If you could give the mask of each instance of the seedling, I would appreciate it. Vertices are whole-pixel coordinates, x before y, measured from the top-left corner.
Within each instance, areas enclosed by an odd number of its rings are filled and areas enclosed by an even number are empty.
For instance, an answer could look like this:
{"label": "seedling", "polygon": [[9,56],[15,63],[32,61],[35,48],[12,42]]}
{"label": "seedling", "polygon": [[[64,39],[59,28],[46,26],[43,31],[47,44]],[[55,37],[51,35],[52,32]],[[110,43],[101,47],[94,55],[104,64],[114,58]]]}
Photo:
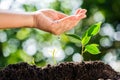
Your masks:
{"label": "seedling", "polygon": [[57,65],[57,62],[55,58],[56,49],[54,49],[51,51],[52,55],[52,59],[55,65],[56,63]]}
{"label": "seedling", "polygon": [[55,65],[57,63],[55,57],[56,50],[54,49],[52,52],[52,58]]}
{"label": "seedling", "polygon": [[81,55],[82,55],[86,52],[88,52],[92,54],[99,54],[100,53],[100,49],[99,51],[98,47],[100,45],[96,44],[92,43],[94,44],[88,44],[91,38],[92,37],[96,35],[100,30],[101,22],[100,22],[95,24],[91,26],[90,25],[90,29],[89,27],[82,36],[82,39],[79,35],[71,34],[66,34],[66,35],[71,42],[76,43],[80,43],[82,47],[81,51]]}

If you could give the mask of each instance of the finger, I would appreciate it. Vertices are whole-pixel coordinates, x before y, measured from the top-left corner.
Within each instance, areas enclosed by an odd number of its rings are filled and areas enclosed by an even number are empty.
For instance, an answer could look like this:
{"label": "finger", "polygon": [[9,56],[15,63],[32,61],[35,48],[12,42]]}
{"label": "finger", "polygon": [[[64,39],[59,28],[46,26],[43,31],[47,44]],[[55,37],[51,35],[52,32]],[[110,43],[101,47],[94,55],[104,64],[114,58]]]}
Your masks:
{"label": "finger", "polygon": [[84,13],[80,13],[82,14],[77,15],[79,19],[80,20],[84,18],[86,18],[86,14]]}
{"label": "finger", "polygon": [[77,16],[78,16],[79,20],[80,20],[86,17],[86,14],[87,10],[83,9],[82,9]]}
{"label": "finger", "polygon": [[[71,15],[73,16],[66,17],[59,20],[59,22],[65,22],[77,20],[79,18],[75,15]],[[67,24],[67,23],[66,22],[66,24]]]}
{"label": "finger", "polygon": [[56,21],[58,21],[58,25],[60,25],[61,29],[56,29],[59,31],[57,32],[62,32],[63,30],[63,32],[71,29],[77,25],[79,21],[80,20],[86,16],[84,15],[79,15],[81,16],[73,15],[72,16],[66,17],[62,19],[58,20]]}
{"label": "finger", "polygon": [[66,30],[70,30],[71,29],[77,25],[81,19],[85,18],[86,16],[84,13],[83,15],[77,16],[77,18],[73,20],[70,22],[69,21],[69,26],[66,26]]}
{"label": "finger", "polygon": [[76,15],[83,9],[77,9],[75,13],[75,15]]}
{"label": "finger", "polygon": [[79,16],[81,13],[84,14],[88,11],[86,9],[82,9],[78,14]]}
{"label": "finger", "polygon": [[[68,25],[70,26],[78,23],[81,19],[85,18],[86,16],[85,14],[79,15],[78,17],[77,15],[72,15],[73,16],[66,17],[57,21],[59,22],[60,26],[62,24],[63,27],[64,25]],[[69,24],[70,24],[70,25]]]}

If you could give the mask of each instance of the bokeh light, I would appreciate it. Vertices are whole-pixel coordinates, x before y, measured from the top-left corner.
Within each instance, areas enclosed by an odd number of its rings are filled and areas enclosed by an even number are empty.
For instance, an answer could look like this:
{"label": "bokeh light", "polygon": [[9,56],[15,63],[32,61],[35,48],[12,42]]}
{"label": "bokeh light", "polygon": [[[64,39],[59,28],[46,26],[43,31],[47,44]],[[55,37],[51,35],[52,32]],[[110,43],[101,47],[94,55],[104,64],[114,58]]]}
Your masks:
{"label": "bokeh light", "polygon": [[0,31],[0,42],[4,42],[7,41],[7,33],[3,31]]}
{"label": "bokeh light", "polygon": [[[55,57],[56,60],[59,61],[63,60],[65,58],[65,54],[61,47],[60,46],[52,45],[50,46],[43,47],[42,51],[44,56],[48,58]],[[54,57],[53,54],[53,50],[55,50]]]}
{"label": "bokeh light", "polygon": [[99,21],[104,22],[105,20],[105,18],[103,14],[99,11],[95,13],[93,17],[96,22],[101,22]]}
{"label": "bokeh light", "polygon": [[100,35],[105,36],[110,36],[108,37],[113,38],[115,30],[114,29],[112,25],[108,23],[107,23],[103,24],[103,25],[100,31]]}
{"label": "bokeh light", "polygon": [[111,40],[109,39],[111,38],[104,37],[100,39],[100,45],[104,47],[108,47],[112,46],[113,41]]}
{"label": "bokeh light", "polygon": [[72,55],[74,51],[74,49],[72,47],[68,46],[65,48],[65,54],[68,55]]}
{"label": "bokeh light", "polygon": [[72,58],[73,61],[76,62],[80,62],[84,59],[83,58],[80,54],[81,53],[75,53]]}
{"label": "bokeh light", "polygon": [[24,42],[23,43],[22,45],[23,49],[27,54],[32,56],[33,55],[37,52],[37,43],[35,39],[34,38],[30,38],[28,39]]}
{"label": "bokeh light", "polygon": [[114,33],[114,38],[116,41],[120,41],[120,31]]}

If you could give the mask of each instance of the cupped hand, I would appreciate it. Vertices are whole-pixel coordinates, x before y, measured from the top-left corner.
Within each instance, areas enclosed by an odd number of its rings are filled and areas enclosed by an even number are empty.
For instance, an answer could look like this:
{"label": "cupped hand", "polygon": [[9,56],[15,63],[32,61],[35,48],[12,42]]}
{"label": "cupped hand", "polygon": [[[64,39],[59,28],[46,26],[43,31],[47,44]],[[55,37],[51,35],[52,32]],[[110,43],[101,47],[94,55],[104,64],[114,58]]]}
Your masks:
{"label": "cupped hand", "polygon": [[33,18],[34,16],[34,25],[35,27],[40,29],[44,31],[46,31],[52,33],[56,35],[58,35],[62,33],[71,29],[77,25],[80,20],[86,17],[86,10],[84,9],[80,9],[76,10],[75,14],[70,16],[67,15],[57,11],[50,9],[44,9],[39,11],[38,11],[34,13]]}

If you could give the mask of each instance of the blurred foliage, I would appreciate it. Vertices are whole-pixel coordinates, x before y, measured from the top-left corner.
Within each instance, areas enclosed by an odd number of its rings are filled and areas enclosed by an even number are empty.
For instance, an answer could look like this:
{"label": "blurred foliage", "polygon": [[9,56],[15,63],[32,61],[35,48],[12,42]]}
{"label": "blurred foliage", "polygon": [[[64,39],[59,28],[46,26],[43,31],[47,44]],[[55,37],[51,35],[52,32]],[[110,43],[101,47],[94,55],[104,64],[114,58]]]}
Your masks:
{"label": "blurred foliage", "polygon": [[[0,30],[1,31],[0,36],[0,67],[3,67],[9,64],[15,63],[23,61],[30,63],[32,62],[33,58],[33,56],[36,64],[36,65],[41,66],[43,66],[47,64],[48,63],[53,63],[51,57],[46,57],[43,53],[43,48],[46,47],[55,45],[57,48],[57,46],[61,46],[63,50],[64,51],[65,51],[65,58],[59,61],[74,61],[73,58],[74,54],[82,52],[81,51],[81,44],[77,44],[71,43],[67,37],[63,34],[60,36],[57,36],[51,34],[37,29],[23,28],[19,28],[17,29],[12,29]],[[104,24],[109,24],[114,30],[112,31],[120,31],[120,26],[118,26],[120,23],[120,13],[119,15],[120,9],[120,1],[118,0],[53,0],[53,1],[49,3],[49,7],[47,8],[51,8],[69,15],[74,13],[73,12],[78,8],[82,8],[87,9],[87,18],[81,21],[80,22],[73,30],[73,32],[70,31],[66,33],[73,33],[79,35],[79,36],[87,30],[89,26],[97,22],[101,21],[103,22],[103,26],[101,27],[104,27]],[[114,36],[110,37],[109,35],[103,35],[99,34],[91,40],[90,43],[94,43],[93,42],[101,45],[100,47],[99,47],[101,51],[101,54],[97,55],[94,55],[86,53],[84,55],[84,60],[102,60],[105,54],[111,51],[115,50],[115,54],[118,54],[117,59],[120,59],[120,41],[114,40]],[[23,10],[23,11],[27,11],[32,12],[42,8],[38,2],[34,3],[34,0],[33,3],[25,3],[27,2],[21,3],[19,8]],[[107,39],[111,41],[112,45],[108,46],[104,46],[102,45],[100,43],[101,39],[105,37],[107,37]],[[15,3],[13,8],[12,9],[13,4],[11,4],[11,10],[14,10],[16,4]],[[48,6],[40,0],[36,0],[43,4],[44,6]],[[3,3],[1,2],[5,0],[0,0],[0,3]],[[13,0],[17,3],[18,0]],[[107,33],[109,34],[111,31]],[[59,37],[60,37],[60,41],[59,38]],[[46,1],[48,0],[44,0]]]}

